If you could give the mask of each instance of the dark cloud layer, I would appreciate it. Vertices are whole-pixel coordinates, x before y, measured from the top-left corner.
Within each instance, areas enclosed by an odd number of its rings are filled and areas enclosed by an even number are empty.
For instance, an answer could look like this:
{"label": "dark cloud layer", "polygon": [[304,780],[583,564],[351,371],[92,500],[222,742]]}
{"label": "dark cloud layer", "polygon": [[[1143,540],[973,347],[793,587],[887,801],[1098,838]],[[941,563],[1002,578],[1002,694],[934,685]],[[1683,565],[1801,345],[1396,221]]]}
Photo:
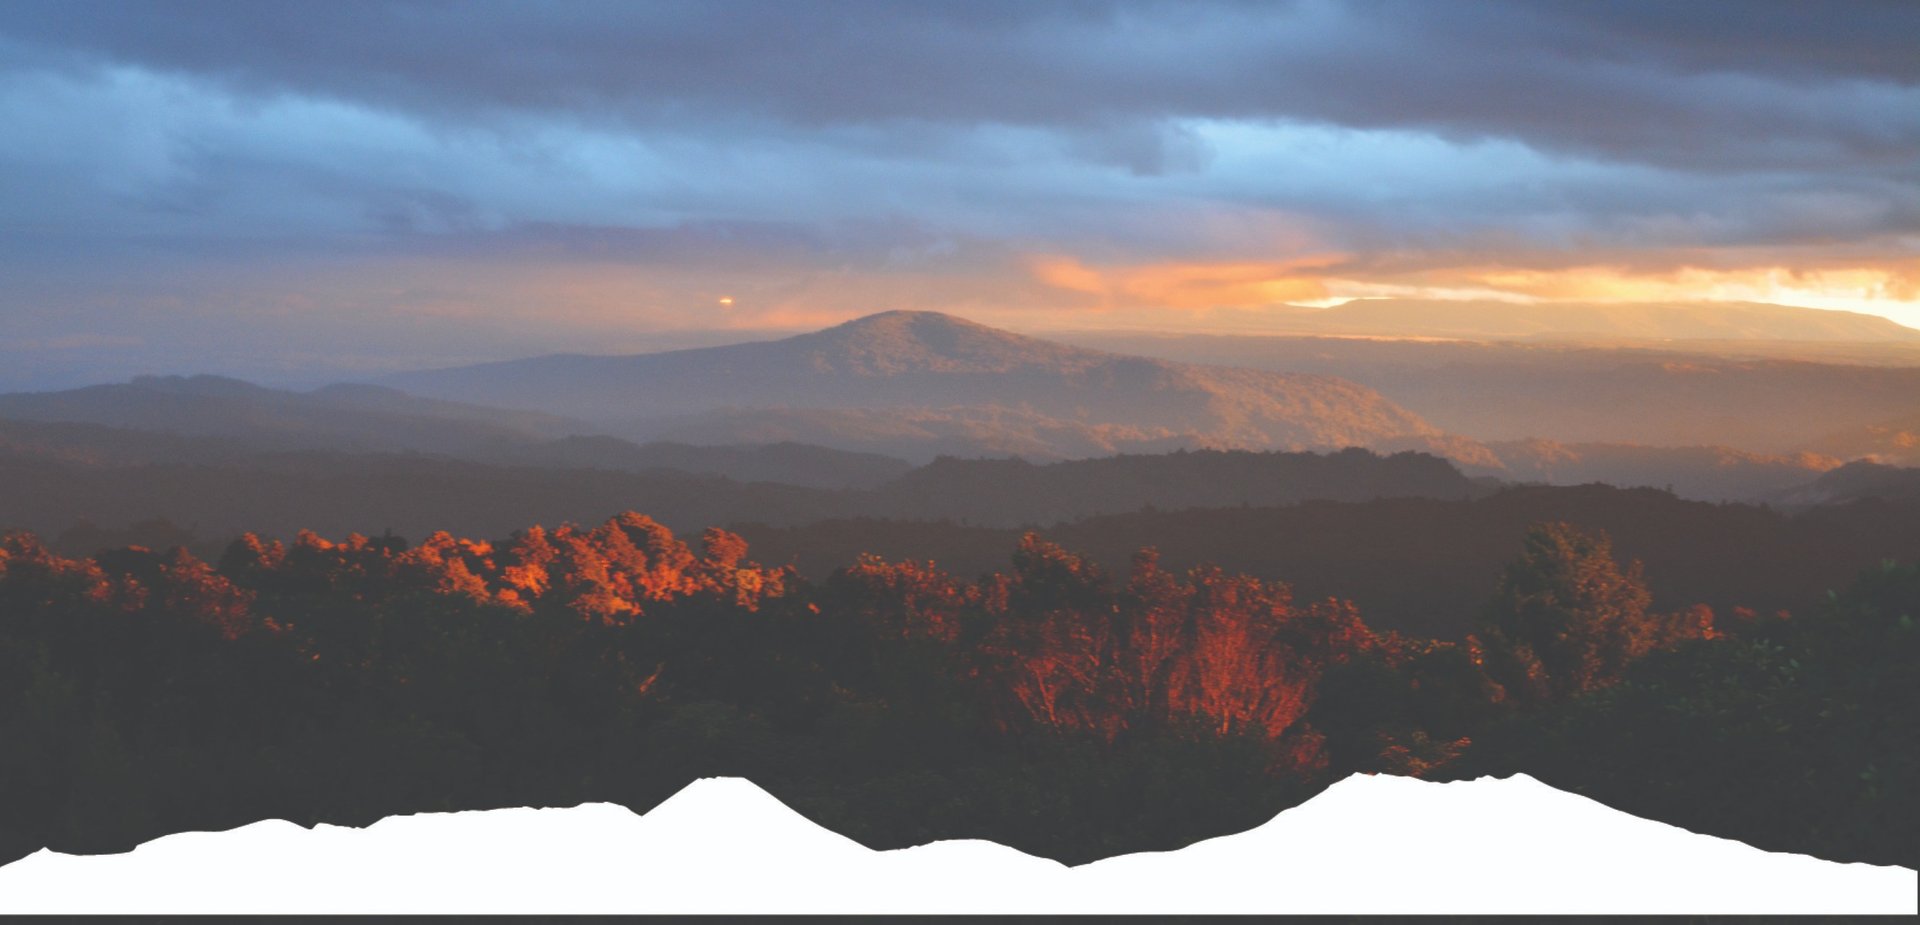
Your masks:
{"label": "dark cloud layer", "polygon": [[71,52],[77,60],[114,61],[217,78],[240,93],[312,93],[453,120],[518,111],[654,124],[764,118],[802,126],[920,121],[1102,128],[1169,118],[1288,118],[1367,128],[1408,127],[1449,135],[1517,138],[1535,146],[1666,164],[1803,164],[1855,159],[1892,163],[1911,154],[1920,132],[1914,89],[1920,81],[1920,5],[1898,0],[1819,4],[1780,2],[1446,3],[1409,0],[1346,3],[1060,2],[655,2],[215,2],[142,4],[14,0],[4,31],[30,46]]}
{"label": "dark cloud layer", "polygon": [[[1302,259],[1398,285],[1431,268],[1545,268],[1601,263],[1635,269],[1876,266],[1911,287],[1920,262],[1920,2],[1384,0],[1265,2],[630,0],[409,2],[12,0],[0,5],[0,267],[16,284],[0,298],[0,348],[143,336],[186,304],[266,340],[295,336],[303,311],[377,324],[383,309],[479,312],[516,331],[527,304],[632,297],[635,326],[706,324],[692,308],[722,289],[764,292],[768,325],[925,298],[929,304],[1041,304],[1029,266],[1044,257],[1083,303],[1096,291],[1151,291],[1181,264],[1270,265],[1292,280]],[[494,276],[504,267],[599,267],[595,295],[565,295]],[[266,294],[276,285],[309,287],[290,304]],[[1109,285],[1086,280],[1103,266],[1128,269]],[[245,285],[224,283],[235,266],[259,271]],[[605,317],[580,330],[602,336],[621,322]]]}

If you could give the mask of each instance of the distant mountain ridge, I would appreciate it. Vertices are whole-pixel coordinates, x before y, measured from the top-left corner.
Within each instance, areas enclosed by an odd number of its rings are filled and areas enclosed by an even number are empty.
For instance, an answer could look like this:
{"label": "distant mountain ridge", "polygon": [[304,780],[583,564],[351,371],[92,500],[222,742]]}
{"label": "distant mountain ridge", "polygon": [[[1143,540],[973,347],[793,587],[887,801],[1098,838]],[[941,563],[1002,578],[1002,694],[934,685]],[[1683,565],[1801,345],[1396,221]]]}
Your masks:
{"label": "distant mountain ridge", "polygon": [[276,389],[218,376],[140,376],[129,382],[53,392],[0,394],[0,457],[41,460],[104,468],[151,464],[264,466],[274,454],[426,454],[502,466],[717,475],[744,482],[773,482],[824,488],[868,488],[896,478],[912,467],[902,459],[778,441],[752,446],[669,443],[638,444],[599,433],[593,425],[555,416],[418,397],[376,385],[338,384],[307,392]]}
{"label": "distant mountain ridge", "polygon": [[297,450],[444,452],[463,450],[509,440],[558,438],[587,428],[578,422],[536,413],[505,411],[421,398],[390,389],[361,385],[332,386],[308,393],[269,388],[230,378],[204,376],[140,376],[130,382],[51,392],[0,394],[0,419],[87,424],[145,432],[242,440],[256,449]]}
{"label": "distant mountain ridge", "polygon": [[[1024,443],[1032,455],[1058,457],[1181,447],[1299,450],[1344,448],[1430,449],[1472,462],[1490,461],[1483,447],[1452,437],[1370,389],[1334,376],[1206,366],[1115,354],[1018,335],[939,313],[890,311],[783,340],[631,356],[560,355],[390,376],[380,382],[416,395],[584,418],[628,436],[726,442],[796,439],[844,448],[873,448],[896,454],[937,442],[944,453],[975,446],[980,456],[1000,452],[995,441]],[[990,420],[998,416],[1017,420],[1011,438]]]}

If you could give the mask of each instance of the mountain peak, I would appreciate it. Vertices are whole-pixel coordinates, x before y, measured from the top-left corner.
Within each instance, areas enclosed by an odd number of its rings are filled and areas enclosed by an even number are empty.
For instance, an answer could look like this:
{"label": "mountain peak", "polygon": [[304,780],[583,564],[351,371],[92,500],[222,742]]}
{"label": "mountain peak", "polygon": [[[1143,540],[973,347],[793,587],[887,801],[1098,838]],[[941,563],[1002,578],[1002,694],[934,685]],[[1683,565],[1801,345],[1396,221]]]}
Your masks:
{"label": "mountain peak", "polygon": [[854,339],[885,342],[915,340],[931,342],[964,337],[986,338],[998,341],[1029,340],[1019,335],[942,312],[913,310],[890,310],[860,317],[841,324],[802,336],[843,341]]}
{"label": "mountain peak", "polygon": [[1091,351],[1020,335],[940,312],[897,310],[864,316],[824,330],[794,337],[785,342],[806,352],[816,370],[834,369],[868,375],[888,375],[908,371],[973,372],[1002,372],[1026,366],[1058,364],[1104,355]]}
{"label": "mountain peak", "polygon": [[916,325],[923,325],[986,328],[988,327],[948,313],[926,310],[910,310],[898,309],[878,312],[856,318],[824,330],[894,328]]}
{"label": "mountain peak", "polygon": [[[559,357],[403,375],[386,380],[415,395],[582,416],[625,436],[705,443],[755,443],[795,440],[894,453],[956,450],[965,455],[1091,456],[1131,449],[1197,445],[1289,450],[1384,445],[1399,449],[1434,447],[1443,434],[1372,390],[1332,377],[1193,365],[1137,356],[1125,356],[1029,337],[931,311],[888,311],[781,340],[623,357]],[[1485,455],[1477,445],[1455,451]]]}

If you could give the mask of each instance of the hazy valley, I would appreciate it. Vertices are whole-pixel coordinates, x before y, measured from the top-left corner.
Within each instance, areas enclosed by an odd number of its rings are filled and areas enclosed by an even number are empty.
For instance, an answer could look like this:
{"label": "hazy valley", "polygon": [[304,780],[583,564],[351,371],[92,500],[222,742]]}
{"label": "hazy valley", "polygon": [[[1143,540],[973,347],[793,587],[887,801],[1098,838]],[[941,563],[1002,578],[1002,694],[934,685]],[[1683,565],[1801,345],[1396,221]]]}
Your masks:
{"label": "hazy valley", "polygon": [[[298,393],[214,377],[153,377],[62,392],[0,394],[0,450],[12,457],[77,464],[237,464],[273,453],[420,454],[495,467],[687,474],[828,489],[876,488],[940,457],[1058,461],[1200,449],[1423,452],[1446,458],[1468,476],[1509,482],[1665,487],[1688,499],[1790,503],[1824,473],[1856,458],[1898,466],[1920,462],[1920,353],[1912,365],[1834,359],[1830,352],[1855,341],[1792,341],[1784,336],[1877,325],[1813,310],[1770,307],[1736,353],[1714,353],[1733,341],[1675,338],[1656,348],[1560,333],[1532,342],[1387,339],[1393,324],[1376,323],[1368,337],[1069,335],[1119,353],[1024,337],[934,313],[891,312],[789,339],[619,357],[557,356],[389,376],[380,385],[344,384]],[[1482,323],[1515,323],[1510,305]],[[1725,335],[1731,321],[1695,333]],[[1827,360],[1798,358],[1798,346]]]}
{"label": "hazy valley", "polygon": [[[1157,546],[1172,564],[1212,563],[1362,603],[1382,625],[1450,637],[1469,625],[1488,576],[1533,521],[1565,520],[1602,525],[1662,577],[1657,598],[1795,609],[1876,557],[1913,548],[1914,470],[1850,460],[1906,461],[1900,427],[1860,428],[1870,438],[1847,444],[1847,420],[1893,420],[1920,407],[1920,367],[1711,355],[1689,340],[1659,350],[1568,341],[1516,344],[1369,339],[1107,335],[1100,342],[1183,359],[1152,360],[1021,337],[937,314],[893,312],[790,339],[626,357],[552,357],[390,377],[381,385],[345,384],[299,393],[214,377],[151,377],[64,392],[0,394],[0,465],[16,489],[0,501],[0,522],[37,531],[70,555],[121,544],[186,545],[212,557],[236,534],[503,535],[530,524],[594,523],[620,510],[641,510],[679,532],[730,525],[772,560],[821,578],[865,553],[936,561],[967,575],[997,568],[1020,530],[1037,528],[1117,571],[1138,546]],[[1657,490],[1511,490],[1515,484],[1588,485]]]}

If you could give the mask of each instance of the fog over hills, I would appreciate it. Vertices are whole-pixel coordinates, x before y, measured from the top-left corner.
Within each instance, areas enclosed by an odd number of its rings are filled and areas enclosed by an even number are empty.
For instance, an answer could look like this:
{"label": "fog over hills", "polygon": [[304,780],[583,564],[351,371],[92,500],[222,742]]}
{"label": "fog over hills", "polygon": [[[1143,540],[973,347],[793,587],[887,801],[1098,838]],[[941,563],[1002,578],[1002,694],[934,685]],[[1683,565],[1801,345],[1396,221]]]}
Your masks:
{"label": "fog over hills", "polygon": [[1447,432],[1485,442],[1542,439],[1568,443],[1609,443],[1667,447],[1717,445],[1751,453],[1786,454],[1808,451],[1843,458],[1900,449],[1897,445],[1876,449],[1875,427],[1886,440],[1900,441],[1900,433],[1920,433],[1910,420],[1920,415],[1920,350],[1862,345],[1859,351],[1828,351],[1813,343],[1751,341],[1752,348],[1733,349],[1727,341],[1676,341],[1660,346],[1603,342],[1429,341],[1302,336],[1238,336],[1078,332],[1066,336],[1078,343],[1184,361],[1339,375],[1373,389]]}
{"label": "fog over hills", "polygon": [[782,340],[630,356],[555,356],[396,376],[389,385],[341,384],[299,393],[213,376],[156,376],[66,391],[0,395],[0,451],[11,457],[94,465],[232,464],[262,453],[426,453],[497,466],[646,473],[662,470],[829,489],[874,489],[940,457],[1015,457],[1044,462],[1208,448],[1422,451],[1448,458],[1468,476],[1530,482],[1666,487],[1686,498],[1769,501],[1852,459],[1909,465],[1920,462],[1920,366],[1900,366],[1894,353],[1855,363],[1693,352],[1704,340],[1682,349],[1571,343],[1135,334],[1068,335],[1114,352],[1021,336],[937,313],[890,312]]}
{"label": "fog over hills", "polygon": [[840,447],[873,447],[928,458],[935,452],[971,449],[977,454],[1014,452],[1056,457],[1190,446],[1293,450],[1355,446],[1435,450],[1469,461],[1490,461],[1483,448],[1451,437],[1375,391],[1336,376],[1208,366],[1121,355],[1027,337],[932,312],[887,312],[784,340],[632,356],[561,355],[391,376],[382,383],[419,395],[586,418],[626,435],[723,442],[797,438]]}
{"label": "fog over hills", "polygon": [[1810,443],[1808,449],[1849,459],[1863,459],[1886,464],[1911,466],[1920,465],[1920,411],[1892,419],[1851,427],[1826,434]]}

